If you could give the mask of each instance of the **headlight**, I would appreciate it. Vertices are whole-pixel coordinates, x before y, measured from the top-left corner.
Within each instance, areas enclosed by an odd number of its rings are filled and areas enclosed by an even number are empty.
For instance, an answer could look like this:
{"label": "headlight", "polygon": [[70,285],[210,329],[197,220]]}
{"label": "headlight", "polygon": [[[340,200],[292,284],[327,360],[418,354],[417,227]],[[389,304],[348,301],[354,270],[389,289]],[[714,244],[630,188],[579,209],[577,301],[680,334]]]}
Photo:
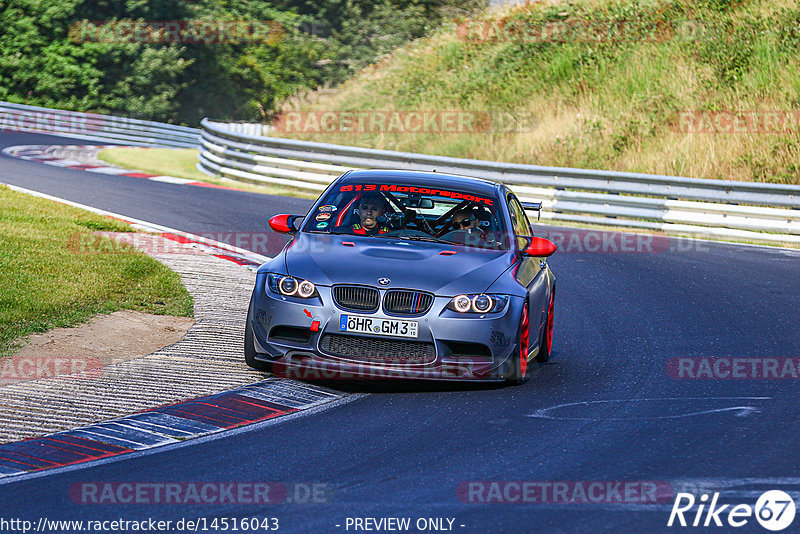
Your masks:
{"label": "headlight", "polygon": [[313,283],[307,280],[297,279],[290,276],[275,274],[268,274],[268,286],[271,291],[275,293],[287,296],[293,296],[301,298],[311,298],[317,295],[316,287]]}
{"label": "headlight", "polygon": [[315,285],[311,282],[307,280],[303,280],[297,287],[297,295],[303,298],[309,298],[313,296],[316,291]]}
{"label": "headlight", "polygon": [[463,313],[470,311],[471,305],[472,303],[470,298],[466,295],[459,295],[451,301],[454,310]]}
{"label": "headlight", "polygon": [[280,279],[278,286],[281,293],[285,295],[293,295],[297,292],[298,286],[297,281],[292,278],[287,276]]}
{"label": "headlight", "polygon": [[472,302],[472,308],[476,311],[481,313],[485,313],[492,309],[494,304],[493,300],[490,296],[483,294],[473,297]]}
{"label": "headlight", "polygon": [[493,313],[503,310],[509,297],[503,295],[473,294],[467,295],[465,294],[454,297],[447,306],[448,309],[461,313]]}

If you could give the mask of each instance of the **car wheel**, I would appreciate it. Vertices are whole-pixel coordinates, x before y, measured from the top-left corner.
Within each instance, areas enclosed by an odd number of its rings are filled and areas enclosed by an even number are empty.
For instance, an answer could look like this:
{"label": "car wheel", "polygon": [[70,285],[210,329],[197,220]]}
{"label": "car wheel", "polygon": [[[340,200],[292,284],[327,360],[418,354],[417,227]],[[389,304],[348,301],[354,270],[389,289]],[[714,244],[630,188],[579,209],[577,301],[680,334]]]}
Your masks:
{"label": "car wheel", "polygon": [[510,370],[506,377],[507,382],[513,385],[518,385],[522,384],[526,381],[528,373],[528,363],[527,359],[529,351],[529,307],[526,299],[522,312],[520,322],[519,340],[515,351],[510,358]]}
{"label": "car wheel", "polygon": [[[246,364],[252,368],[262,371],[266,371],[268,372],[272,371],[272,364],[268,362],[264,362],[256,359],[257,352],[256,354],[254,343],[254,334],[249,319],[246,322],[244,341],[244,356]],[[248,313],[248,319],[250,314]]]}
{"label": "car wheel", "polygon": [[543,363],[548,361],[551,354],[553,335],[554,302],[555,290],[554,287],[551,292],[545,324],[545,327],[540,344],[540,349],[535,359],[538,363]]}

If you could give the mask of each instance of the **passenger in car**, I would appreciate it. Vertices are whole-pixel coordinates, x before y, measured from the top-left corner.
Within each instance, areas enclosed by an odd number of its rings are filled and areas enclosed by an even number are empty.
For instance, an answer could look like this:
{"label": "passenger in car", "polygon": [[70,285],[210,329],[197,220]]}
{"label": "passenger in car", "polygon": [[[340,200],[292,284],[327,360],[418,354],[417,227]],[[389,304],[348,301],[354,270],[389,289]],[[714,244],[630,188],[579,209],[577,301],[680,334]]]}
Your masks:
{"label": "passenger in car", "polygon": [[457,211],[452,215],[451,224],[452,230],[444,236],[451,238],[457,242],[462,243],[468,246],[483,246],[494,241],[488,235],[486,231],[480,227],[480,223],[475,213],[470,208],[465,208]]}
{"label": "passenger in car", "polygon": [[471,211],[467,209],[462,209],[453,214],[452,220],[453,230],[463,230],[468,231],[476,227],[476,221]]}

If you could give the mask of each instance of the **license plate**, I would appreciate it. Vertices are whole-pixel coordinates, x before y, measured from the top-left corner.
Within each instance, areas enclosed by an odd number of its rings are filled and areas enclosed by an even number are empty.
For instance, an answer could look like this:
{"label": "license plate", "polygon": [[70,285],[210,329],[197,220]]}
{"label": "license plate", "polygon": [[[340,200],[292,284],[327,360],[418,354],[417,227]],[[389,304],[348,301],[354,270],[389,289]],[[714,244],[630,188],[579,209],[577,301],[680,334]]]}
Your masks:
{"label": "license plate", "polygon": [[414,338],[418,338],[418,321],[412,321],[377,318],[343,314],[340,318],[340,331],[345,332],[353,332],[385,336],[393,336]]}

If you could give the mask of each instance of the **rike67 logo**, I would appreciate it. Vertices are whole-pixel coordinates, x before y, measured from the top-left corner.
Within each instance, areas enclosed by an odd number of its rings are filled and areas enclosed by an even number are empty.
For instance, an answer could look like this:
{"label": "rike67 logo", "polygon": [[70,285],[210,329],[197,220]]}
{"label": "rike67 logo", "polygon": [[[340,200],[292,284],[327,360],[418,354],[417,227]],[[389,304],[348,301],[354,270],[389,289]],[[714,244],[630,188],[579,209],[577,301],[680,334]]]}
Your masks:
{"label": "rike67 logo", "polygon": [[722,526],[739,527],[745,526],[752,520],[753,516],[762,527],[771,531],[782,531],[791,525],[795,517],[796,509],[795,503],[791,496],[785,492],[778,490],[769,490],[760,496],[753,507],[748,504],[727,504],[721,505],[717,504],[720,494],[715,492],[709,503],[709,495],[705,494],[700,496],[699,501],[691,493],[677,493],[667,526],[696,527]]}

